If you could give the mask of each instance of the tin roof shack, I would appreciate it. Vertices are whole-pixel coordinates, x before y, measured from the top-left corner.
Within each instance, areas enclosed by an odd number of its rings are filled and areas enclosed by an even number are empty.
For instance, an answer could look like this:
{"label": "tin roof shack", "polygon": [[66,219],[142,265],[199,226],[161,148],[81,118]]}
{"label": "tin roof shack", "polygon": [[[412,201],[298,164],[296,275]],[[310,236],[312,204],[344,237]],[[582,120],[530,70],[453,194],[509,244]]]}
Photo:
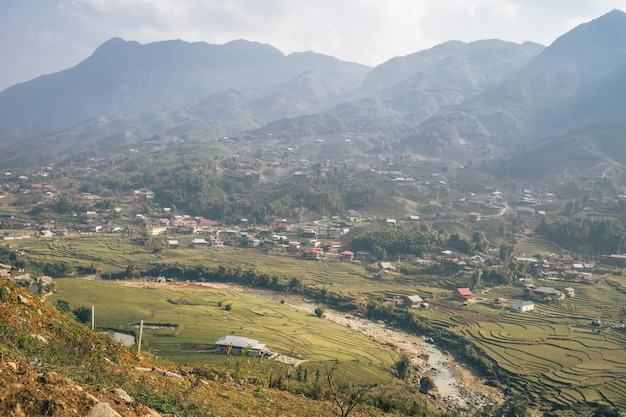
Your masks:
{"label": "tin roof shack", "polygon": [[261,357],[272,357],[277,354],[276,352],[266,348],[265,344],[259,343],[259,341],[239,336],[228,335],[219,339],[216,343],[218,352],[235,356],[240,356],[244,354],[248,356]]}
{"label": "tin roof shack", "polygon": [[405,306],[412,308],[422,308],[422,305],[424,301],[419,295],[409,295],[403,297],[402,301]]}
{"label": "tin roof shack", "polygon": [[562,292],[553,288],[541,286],[534,289],[533,293],[539,300],[546,301],[557,301],[565,299],[565,294]]}

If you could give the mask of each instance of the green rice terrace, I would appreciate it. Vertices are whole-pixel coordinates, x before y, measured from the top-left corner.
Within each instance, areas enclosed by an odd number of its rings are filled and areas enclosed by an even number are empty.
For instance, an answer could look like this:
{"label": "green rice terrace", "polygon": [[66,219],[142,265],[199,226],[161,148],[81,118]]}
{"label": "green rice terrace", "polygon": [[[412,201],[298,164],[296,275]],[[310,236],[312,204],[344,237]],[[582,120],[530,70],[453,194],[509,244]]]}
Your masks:
{"label": "green rice terrace", "polygon": [[157,354],[182,363],[211,363],[215,365],[224,365],[224,356],[209,353],[219,338],[230,334],[256,339],[284,355],[317,364],[336,359],[343,363],[346,371],[352,379],[360,381],[375,380],[383,382],[392,380],[390,370],[398,355],[364,335],[348,328],[299,311],[280,301],[270,302],[265,298],[230,289],[196,285],[180,286],[116,285],[107,281],[75,279],[58,279],[57,290],[51,301],[62,299],[70,302],[72,306],[95,306],[97,326],[137,334],[140,320],[146,321],[142,346]]}
{"label": "green rice terrace", "polygon": [[[556,302],[535,301],[535,311],[511,312],[511,301],[525,299],[523,287],[507,286],[476,290],[477,302],[464,303],[451,297],[455,286],[467,286],[467,278],[416,273],[409,276],[395,273],[380,280],[371,264],[308,261],[287,256],[272,256],[255,249],[214,248],[204,249],[168,249],[157,252],[121,237],[85,236],[52,241],[36,240],[15,241],[14,247],[24,250],[32,260],[52,260],[84,265],[96,265],[104,274],[121,272],[132,264],[138,271],[162,261],[190,266],[201,265],[209,269],[229,265],[276,275],[285,280],[297,277],[303,285],[357,300],[353,305],[364,305],[369,299],[393,307],[395,297],[418,294],[427,299],[431,308],[409,310],[411,314],[432,326],[462,336],[474,346],[467,346],[494,361],[507,377],[506,383],[523,392],[536,405],[550,403],[551,408],[567,408],[582,403],[606,403],[626,410],[626,334],[623,325],[626,315],[626,278],[610,272],[601,272],[599,284],[538,280],[537,285],[575,288],[575,296]],[[134,288],[112,284],[104,280],[58,279],[56,292],[50,301],[67,300],[73,308],[83,305],[95,305],[98,327],[134,330],[139,320],[160,325],[145,332],[145,347],[159,354],[187,364],[212,360],[224,364],[224,357],[206,354],[218,338],[228,334],[241,335],[259,340],[282,353],[315,362],[337,359],[348,365],[350,376],[356,380],[392,381],[389,370],[397,359],[397,353],[348,328],[296,311],[281,299],[282,295],[261,296],[219,287]]]}
{"label": "green rice terrace", "polygon": [[[534,400],[549,401],[558,407],[582,402],[593,403],[609,402],[622,409],[626,406],[626,333],[622,325],[626,296],[621,292],[612,290],[610,285],[604,284],[593,285],[567,282],[567,286],[575,287],[576,296],[557,303],[535,303],[535,310],[521,313],[510,311],[510,303],[496,304],[496,298],[522,299],[523,293],[522,289],[510,287],[490,289],[479,295],[479,301],[467,306],[444,300],[423,314],[432,318],[434,323],[463,335],[492,359]],[[615,280],[615,276],[608,276],[606,280]],[[540,285],[552,285],[546,282]]]}

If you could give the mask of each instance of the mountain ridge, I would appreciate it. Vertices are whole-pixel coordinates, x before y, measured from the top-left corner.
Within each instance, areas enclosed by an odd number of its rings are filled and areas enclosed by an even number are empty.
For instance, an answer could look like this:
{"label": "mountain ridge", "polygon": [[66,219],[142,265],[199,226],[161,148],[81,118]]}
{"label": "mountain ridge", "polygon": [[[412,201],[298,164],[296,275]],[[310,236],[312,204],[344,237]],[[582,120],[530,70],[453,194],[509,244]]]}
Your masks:
{"label": "mountain ridge", "polygon": [[156,42],[144,45],[114,37],[96,49],[92,55],[72,68],[53,74],[45,75],[28,82],[12,86],[0,93],[0,126],[5,142],[10,139],[43,134],[62,129],[90,117],[122,113],[142,113],[177,108],[191,104],[221,89],[238,87],[259,88],[286,81],[308,71],[340,75],[346,73],[357,79],[364,76],[369,67],[328,58],[321,54],[291,55],[286,56],[273,47],[255,42],[236,40],[223,45],[213,45],[201,42],[190,43],[178,40]]}
{"label": "mountain ridge", "polygon": [[[615,9],[560,36],[548,48],[528,41],[520,44],[493,39],[470,42],[451,41],[406,56],[393,58],[373,69],[309,51],[285,55],[273,46],[239,39],[222,45],[174,40],[145,44],[114,38],[104,43],[87,60],[61,73],[43,76],[0,93],[0,143],[8,153],[21,154],[35,144],[58,143],[60,137],[87,138],[69,145],[68,149],[106,148],[110,131],[92,139],[85,129],[98,128],[98,116],[118,117],[119,128],[134,132],[123,143],[147,139],[152,135],[175,134],[202,140],[221,136],[250,135],[258,139],[270,134],[288,141],[305,141],[312,136],[367,134],[384,136],[396,153],[416,152],[425,157],[472,159],[478,161],[505,160],[523,149],[537,149],[559,137],[566,141],[569,135],[580,144],[579,130],[589,127],[582,153],[605,148],[590,143],[597,140],[607,141],[605,129],[594,135],[594,128],[626,118],[623,76],[626,71],[626,13]],[[60,161],[29,157],[13,159],[52,163]],[[142,120],[153,120],[150,125],[136,126]]]}

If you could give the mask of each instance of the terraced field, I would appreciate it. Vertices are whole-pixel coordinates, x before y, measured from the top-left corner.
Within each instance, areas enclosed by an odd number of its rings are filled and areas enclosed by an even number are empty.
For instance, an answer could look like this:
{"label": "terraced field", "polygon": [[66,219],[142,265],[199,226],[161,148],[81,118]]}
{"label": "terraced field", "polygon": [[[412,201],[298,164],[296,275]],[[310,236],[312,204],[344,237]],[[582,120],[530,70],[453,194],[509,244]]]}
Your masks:
{"label": "terraced field", "polygon": [[[107,271],[122,271],[130,264],[140,269],[156,262],[215,267],[221,265],[238,266],[288,278],[297,277],[306,285],[345,295],[367,296],[389,301],[399,296],[416,293],[428,298],[432,308],[413,312],[428,319],[432,325],[448,329],[464,336],[497,362],[531,398],[566,406],[581,402],[603,402],[626,409],[626,331],[610,327],[626,319],[626,278],[607,274],[600,284],[592,285],[576,282],[539,282],[538,285],[575,288],[575,297],[553,303],[536,302],[536,311],[525,313],[510,313],[510,301],[524,298],[524,289],[517,287],[497,287],[478,292],[479,302],[466,306],[450,297],[450,287],[467,285],[463,278],[424,275],[402,276],[397,274],[385,279],[376,278],[374,271],[363,264],[307,261],[284,256],[270,256],[259,250],[236,250],[232,248],[189,249],[168,249],[159,253],[120,237],[101,235],[52,240],[15,241],[14,245],[27,251],[29,256],[37,260],[58,260],[85,265],[93,264]],[[71,292],[73,305],[102,303],[105,307],[98,307],[98,324],[104,326],[122,325],[130,326],[140,320],[178,324],[175,328],[157,329],[147,332],[147,344],[172,357],[191,362],[224,359],[199,352],[212,346],[215,340],[226,334],[245,334],[281,351],[316,361],[324,361],[339,354],[356,376],[367,377],[373,371],[380,378],[389,378],[388,368],[393,361],[388,352],[353,332],[328,327],[328,323],[290,311],[279,303],[268,304],[252,297],[224,290],[213,290],[210,296],[200,295],[190,288],[182,290],[146,290],[135,292],[105,283],[89,284],[73,287],[60,280],[58,297],[64,299]],[[232,312],[218,307],[219,302],[232,304]],[[496,298],[505,298],[508,302],[497,304]],[[181,236],[179,240],[184,244],[189,237]],[[178,305],[168,300],[182,300]]]}
{"label": "terraced field", "polygon": [[[434,306],[437,312],[419,313],[436,316],[432,323],[451,329],[465,336],[478,346],[516,381],[521,385],[531,398],[538,402],[547,400],[558,406],[568,406],[580,402],[607,403],[626,410],[626,330],[607,325],[617,324],[625,318],[626,296],[604,284],[592,285],[568,282],[559,286],[574,286],[577,296],[558,303],[536,303],[536,311],[521,313],[512,312],[508,309],[494,308],[490,297],[520,298],[522,290],[511,287],[492,289],[488,292],[490,298],[474,305],[460,306],[458,302],[447,299]],[[603,324],[599,326],[592,325],[593,320],[600,320]]]}
{"label": "terraced field", "polygon": [[139,270],[147,268],[156,263],[176,263],[191,267],[199,265],[214,268],[224,265],[231,267],[239,266],[243,270],[249,269],[281,277],[287,280],[296,277],[302,281],[304,285],[321,288],[342,295],[361,294],[384,295],[395,291],[403,294],[415,292],[415,280],[398,275],[392,279],[379,279],[374,270],[369,270],[363,265],[346,262],[330,262],[310,261],[290,256],[273,256],[260,249],[246,249],[242,250],[231,247],[220,247],[197,249],[189,248],[191,241],[189,235],[176,236],[182,247],[175,249],[169,249],[157,254],[152,248],[133,244],[127,239],[105,234],[63,238],[59,240],[30,240],[16,241],[15,246],[26,251],[31,259],[43,261],[51,259],[86,266],[95,265],[105,272],[116,273],[123,272],[130,264]]}
{"label": "terraced field", "polygon": [[397,355],[359,332],[296,310],[284,304],[238,291],[210,287],[165,285],[161,288],[139,288],[127,287],[103,281],[72,279],[58,279],[57,292],[50,301],[61,299],[70,301],[72,307],[96,305],[96,324],[100,327],[137,331],[137,325],[141,319],[147,324],[159,324],[153,328],[146,326],[143,344],[162,355],[190,363],[211,363],[223,365],[225,360],[223,355],[206,353],[220,337],[230,334],[253,338],[282,353],[316,363],[337,359],[344,364],[343,369],[356,380],[363,381],[373,377],[379,381],[392,380],[391,370]]}

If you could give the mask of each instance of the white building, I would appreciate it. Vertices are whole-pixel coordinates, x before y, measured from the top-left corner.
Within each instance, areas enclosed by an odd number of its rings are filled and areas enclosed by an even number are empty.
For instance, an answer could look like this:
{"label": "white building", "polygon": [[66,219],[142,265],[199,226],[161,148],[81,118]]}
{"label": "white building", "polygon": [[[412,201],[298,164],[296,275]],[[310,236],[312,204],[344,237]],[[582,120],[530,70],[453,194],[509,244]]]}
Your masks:
{"label": "white building", "polygon": [[512,311],[525,312],[534,310],[534,303],[531,301],[513,301],[512,306]]}

